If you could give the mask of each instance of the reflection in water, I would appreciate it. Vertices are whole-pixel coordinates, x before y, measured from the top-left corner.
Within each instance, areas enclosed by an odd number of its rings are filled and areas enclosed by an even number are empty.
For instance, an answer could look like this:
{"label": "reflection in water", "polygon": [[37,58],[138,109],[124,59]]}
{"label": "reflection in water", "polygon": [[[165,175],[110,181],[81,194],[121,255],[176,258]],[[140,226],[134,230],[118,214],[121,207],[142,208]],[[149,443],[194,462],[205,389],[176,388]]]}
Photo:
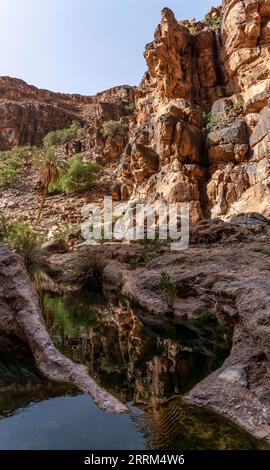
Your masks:
{"label": "reflection in water", "polygon": [[[213,336],[212,341],[204,340],[202,332],[198,327],[181,324],[174,324],[172,320],[165,320],[162,331],[156,331],[154,327],[145,327],[139,319],[140,312],[125,299],[121,299],[111,294],[105,298],[101,296],[94,298],[92,294],[82,293],[78,296],[62,297],[45,293],[42,300],[45,322],[56,346],[65,354],[69,356],[75,361],[85,364],[94,378],[102,385],[116,395],[123,401],[132,401],[137,405],[154,409],[163,400],[174,394],[184,393],[205,376],[214,368],[220,353],[224,354],[225,344],[221,343],[221,336]],[[215,333],[214,326],[211,333]]]}
{"label": "reflection in water", "polygon": [[0,335],[0,417],[10,416],[18,409],[49,398],[60,396],[64,394],[74,395],[78,393],[75,387],[67,384],[60,384],[51,382],[38,371],[34,363],[31,352],[25,344],[17,339]]}
{"label": "reflection in water", "polygon": [[211,412],[185,404],[177,394],[184,393],[211,371],[227,353],[229,341],[227,331],[220,331],[211,319],[202,325],[175,324],[172,320],[164,320],[164,328],[145,327],[140,320],[142,314],[125,299],[120,299],[112,295],[94,297],[88,293],[61,296],[53,281],[44,290],[45,276],[39,286],[45,321],[56,346],[75,361],[85,364],[94,378],[112,393],[123,401],[133,405],[131,414],[122,416],[109,414],[97,409],[88,396],[82,395],[72,386],[50,382],[36,370],[27,347],[20,342],[4,337],[0,337],[0,448],[15,449],[142,449],[146,448],[165,449],[240,449],[267,448],[266,444],[259,442],[230,422]]}
{"label": "reflection in water", "polygon": [[183,402],[181,397],[175,397],[167,402],[157,413],[153,413],[150,418],[149,447],[162,450],[177,449],[181,448],[187,450],[235,450],[270,449],[270,445],[266,443],[258,441],[236,425],[223,417],[206,409],[195,406],[191,406]]}

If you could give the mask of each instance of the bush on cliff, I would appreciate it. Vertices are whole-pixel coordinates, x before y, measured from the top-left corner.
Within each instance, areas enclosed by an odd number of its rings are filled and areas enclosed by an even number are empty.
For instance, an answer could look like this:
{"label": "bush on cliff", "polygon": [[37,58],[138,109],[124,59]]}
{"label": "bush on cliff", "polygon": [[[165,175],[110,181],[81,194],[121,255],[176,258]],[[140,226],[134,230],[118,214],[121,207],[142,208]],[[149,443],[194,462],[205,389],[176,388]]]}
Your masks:
{"label": "bush on cliff", "polygon": [[81,127],[80,123],[74,121],[69,128],[49,132],[44,138],[43,141],[43,146],[45,147],[57,145],[62,145],[64,144],[73,138],[76,137],[78,131]]}
{"label": "bush on cliff", "polygon": [[228,123],[230,119],[234,118],[235,113],[236,111],[238,115],[242,110],[243,106],[243,103],[238,101],[234,103],[225,107],[224,112],[214,112],[204,113],[205,129],[209,132],[216,129],[216,128],[224,126]]}
{"label": "bush on cliff", "polygon": [[125,107],[125,112],[128,114],[132,114],[135,110],[136,106],[134,101],[132,101],[127,104],[125,104],[124,109]]}
{"label": "bush on cliff", "polygon": [[102,127],[102,131],[101,131],[104,137],[113,136],[115,133],[127,130],[128,129],[128,125],[121,122],[122,121],[117,121],[111,120],[103,123]]}
{"label": "bush on cliff", "polygon": [[216,16],[214,17],[210,15],[212,14],[209,14],[205,15],[205,20],[208,26],[213,30],[217,29],[221,27],[221,16]]}

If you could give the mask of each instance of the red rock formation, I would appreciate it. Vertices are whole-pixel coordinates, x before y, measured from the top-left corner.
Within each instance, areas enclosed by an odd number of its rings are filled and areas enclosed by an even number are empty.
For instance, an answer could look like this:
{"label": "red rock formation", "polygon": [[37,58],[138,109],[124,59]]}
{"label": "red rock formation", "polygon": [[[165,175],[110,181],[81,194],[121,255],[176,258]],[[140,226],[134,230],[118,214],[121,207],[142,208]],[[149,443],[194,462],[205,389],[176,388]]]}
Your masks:
{"label": "red rock formation", "polygon": [[[162,20],[155,32],[154,41],[146,46],[145,56],[148,69],[136,93],[136,114],[126,112],[125,105],[134,101],[134,89],[130,87],[117,87],[92,97],[58,94],[28,86],[23,81],[7,78],[0,78],[0,149],[20,144],[39,144],[47,131],[68,126],[75,118],[84,124],[83,132],[62,150],[68,155],[83,151],[85,159],[94,159],[108,167],[111,175],[111,191],[116,200],[134,199],[150,203],[162,201],[190,203],[191,221],[195,223],[202,217],[229,217],[238,212],[256,211],[269,216],[270,183],[269,146],[270,115],[268,101],[270,88],[269,73],[269,54],[270,30],[269,23],[270,5],[268,0],[224,0],[221,8],[211,9],[203,22],[177,21],[172,11],[165,7],[162,13]],[[101,132],[103,122],[110,120],[116,120],[129,125],[129,130],[124,126],[120,131],[106,137]]]}
{"label": "red rock formation", "polygon": [[[130,143],[123,157],[121,179],[128,188],[130,195],[148,200],[165,200],[169,202],[189,202],[191,207],[191,218],[194,223],[202,217],[204,204],[201,192],[206,179],[203,125],[203,111],[205,106],[224,94],[222,76],[217,58],[218,34],[202,23],[196,35],[192,35],[187,24],[177,22],[172,11],[166,8],[162,12],[162,20],[155,33],[155,40],[146,47],[145,57],[148,65],[148,70],[137,92],[137,109],[136,122],[131,131]],[[153,167],[153,157],[155,153],[155,164]]]}
{"label": "red rock formation", "polygon": [[[224,0],[222,9],[211,9],[204,22],[177,22],[170,9],[163,9],[161,23],[156,30],[154,41],[146,47],[145,55],[149,69],[137,92],[137,113],[136,122],[131,131],[130,145],[124,155],[119,179],[129,189],[129,197],[135,196],[148,201],[165,199],[170,202],[190,202],[191,220],[195,222],[203,216],[229,216],[238,212],[256,211],[269,215],[269,109],[268,105],[269,87],[269,15],[270,5],[268,1],[250,1]],[[149,171],[145,170],[146,160],[141,158],[143,145],[144,155],[155,151],[159,168],[156,172],[150,164]],[[204,129],[203,113],[208,114],[208,129]],[[138,155],[138,143],[141,149]]]}
{"label": "red rock formation", "polygon": [[124,106],[133,100],[133,88],[128,86],[122,86],[116,87],[93,96],[84,96],[73,94],[67,94],[55,93],[45,90],[41,90],[33,86],[28,85],[24,81],[13,78],[5,77],[0,77],[0,150],[8,149],[17,145],[39,145],[42,139],[49,131],[66,128],[75,120],[85,124],[94,122],[100,116],[105,120],[118,119],[125,114]]}

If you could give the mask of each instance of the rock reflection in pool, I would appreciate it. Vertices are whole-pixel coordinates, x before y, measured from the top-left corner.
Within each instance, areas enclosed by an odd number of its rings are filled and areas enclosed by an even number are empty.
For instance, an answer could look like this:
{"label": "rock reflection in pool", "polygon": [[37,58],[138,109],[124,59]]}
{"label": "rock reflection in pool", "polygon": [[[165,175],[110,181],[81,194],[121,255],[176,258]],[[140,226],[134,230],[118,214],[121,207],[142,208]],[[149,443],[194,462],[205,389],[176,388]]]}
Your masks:
{"label": "rock reflection in pool", "polygon": [[23,343],[4,337],[0,337],[0,449],[134,449],[230,449],[250,449],[269,448],[266,444],[259,442],[230,422],[213,413],[183,404],[180,398],[173,398],[153,411],[145,413],[132,406],[130,415],[113,415],[99,410],[91,401],[87,395],[82,395],[72,386],[50,382],[35,369],[30,352]]}
{"label": "rock reflection in pool", "polygon": [[106,297],[93,295],[85,292],[78,296],[66,297],[45,293],[42,299],[44,316],[47,327],[56,346],[65,354],[74,360],[87,366],[91,375],[103,386],[123,401],[130,401],[142,407],[155,408],[161,400],[178,393],[184,393],[211,371],[217,359],[217,353],[203,338],[198,328],[175,324],[171,321],[165,319],[162,328],[153,326],[144,326],[139,319],[141,313],[125,299],[121,299],[111,294]]}

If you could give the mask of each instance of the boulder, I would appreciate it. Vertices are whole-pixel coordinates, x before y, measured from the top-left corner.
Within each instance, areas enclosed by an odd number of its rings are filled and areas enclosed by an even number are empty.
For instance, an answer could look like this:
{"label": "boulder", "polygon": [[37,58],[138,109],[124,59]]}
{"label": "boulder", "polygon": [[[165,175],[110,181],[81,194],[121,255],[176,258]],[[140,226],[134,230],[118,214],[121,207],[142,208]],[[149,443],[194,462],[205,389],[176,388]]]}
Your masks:
{"label": "boulder", "polygon": [[51,240],[42,244],[42,249],[51,253],[65,253],[69,251],[69,247],[65,240],[61,239],[54,239],[56,240]]}

